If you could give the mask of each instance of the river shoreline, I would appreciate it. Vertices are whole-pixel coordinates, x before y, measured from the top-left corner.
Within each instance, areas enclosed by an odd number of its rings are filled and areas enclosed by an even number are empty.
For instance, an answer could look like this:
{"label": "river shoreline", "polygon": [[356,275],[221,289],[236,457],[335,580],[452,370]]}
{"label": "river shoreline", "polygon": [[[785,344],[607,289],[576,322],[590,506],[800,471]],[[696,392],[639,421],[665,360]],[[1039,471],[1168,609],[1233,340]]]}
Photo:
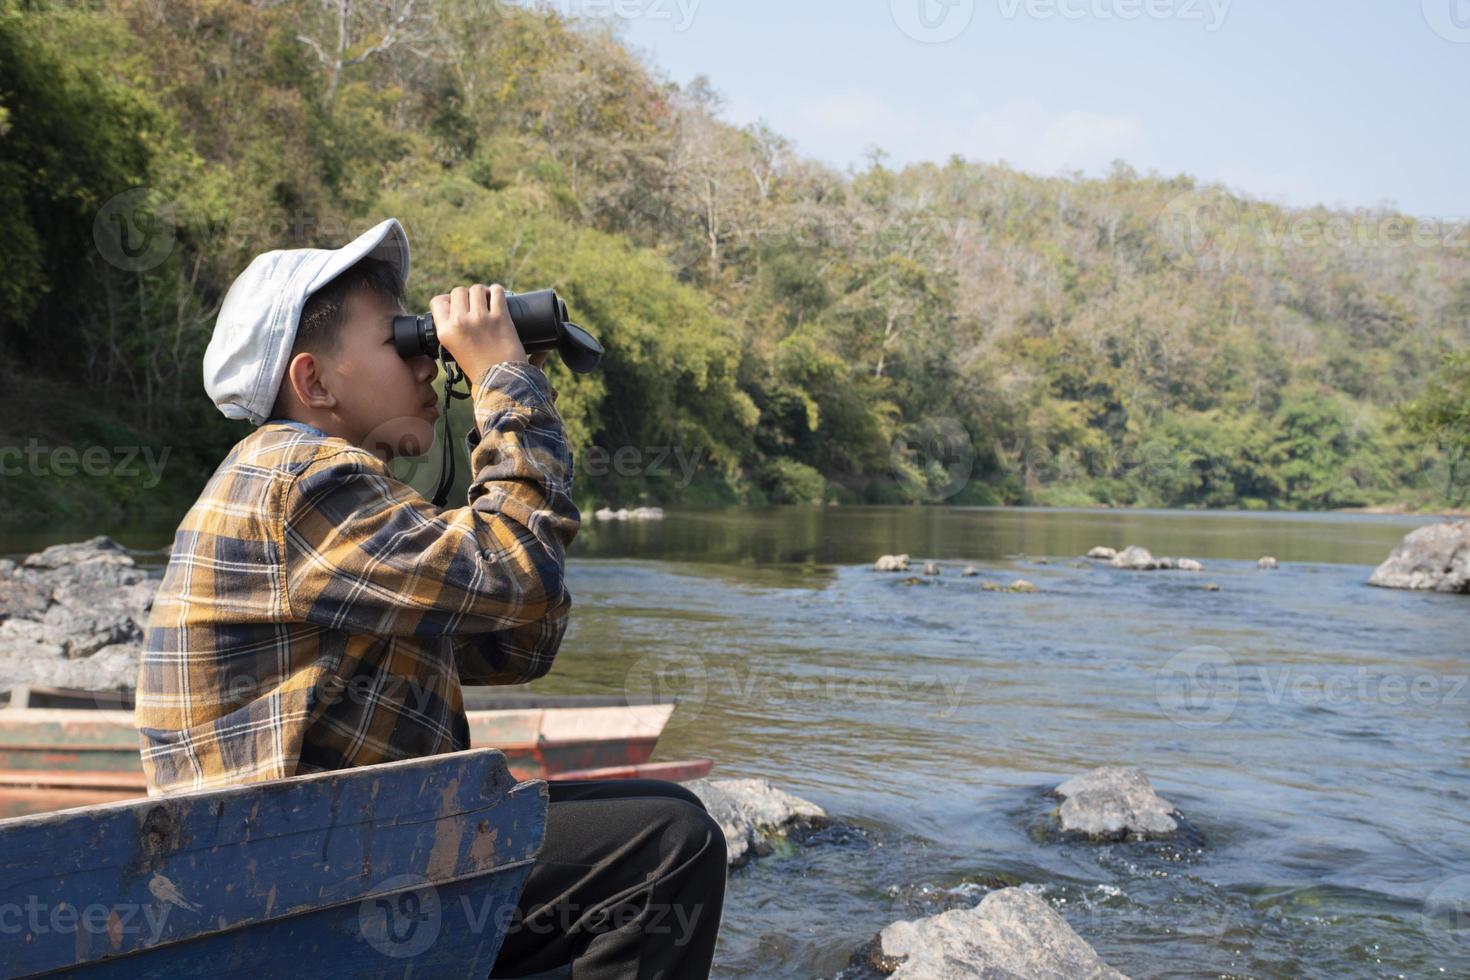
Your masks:
{"label": "river shoreline", "polygon": [[[1024,885],[1058,912],[1107,965],[1133,977],[1224,975],[1351,978],[1470,973],[1470,937],[1449,911],[1470,896],[1469,820],[1456,802],[1470,794],[1463,763],[1468,695],[1463,596],[1369,588],[1368,575],[1419,520],[1396,516],[874,508],[670,509],[664,521],[590,523],[567,562],[575,613],[555,669],[531,688],[547,695],[622,692],[678,698],[679,706],[660,740],[658,758],[712,757],[717,779],[764,778],[836,816],[841,826],[794,838],[732,873],[717,978],[863,978],[852,956],[890,925],[973,907],[994,891]],[[1193,827],[1186,840],[1092,843],[1051,837],[1059,780],[1108,764],[1138,765]],[[1138,571],[1080,558],[1094,545],[1198,558],[1204,571]],[[922,588],[871,570],[874,555],[906,552],[941,569]],[[1024,577],[1036,591],[986,590]],[[1263,553],[1281,557],[1279,570],[1257,566]]]}

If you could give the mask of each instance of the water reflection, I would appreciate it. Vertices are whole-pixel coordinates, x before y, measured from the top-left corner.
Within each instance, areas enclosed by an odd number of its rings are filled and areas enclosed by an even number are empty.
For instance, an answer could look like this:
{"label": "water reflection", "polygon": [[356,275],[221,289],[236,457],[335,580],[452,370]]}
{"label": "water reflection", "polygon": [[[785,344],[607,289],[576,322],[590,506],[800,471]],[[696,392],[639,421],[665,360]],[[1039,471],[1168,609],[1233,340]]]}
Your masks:
{"label": "water reflection", "polygon": [[1098,545],[1120,548],[1138,543],[1161,555],[1250,560],[1269,554],[1293,562],[1377,564],[1411,528],[1430,522],[1430,518],[1328,514],[1254,514],[1226,512],[1055,510],[1006,508],[774,507],[678,509],[659,522],[599,522],[587,515],[571,554],[583,557],[632,557],[711,562],[727,566],[842,564],[869,562],[882,553],[903,553],[937,559],[993,559],[1021,555],[1077,556]]}

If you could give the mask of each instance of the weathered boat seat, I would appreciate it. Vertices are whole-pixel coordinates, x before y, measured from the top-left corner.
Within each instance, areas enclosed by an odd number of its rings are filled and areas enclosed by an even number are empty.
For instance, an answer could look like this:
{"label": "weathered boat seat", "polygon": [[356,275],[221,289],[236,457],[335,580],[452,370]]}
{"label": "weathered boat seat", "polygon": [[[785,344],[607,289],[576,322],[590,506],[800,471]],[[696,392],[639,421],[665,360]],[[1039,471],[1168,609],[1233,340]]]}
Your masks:
{"label": "weathered boat seat", "polygon": [[[15,684],[0,693],[0,818],[143,797],[146,786],[130,692],[94,691]],[[680,781],[708,776],[713,763],[707,759],[651,761],[659,737],[675,708],[674,704],[619,696],[541,696],[496,693],[495,689],[465,688],[464,693],[472,746],[503,751],[512,774],[520,779],[603,779],[648,778]]]}
{"label": "weathered boat seat", "polygon": [[6,976],[160,977],[213,976],[485,977],[493,963],[519,893],[542,842],[547,807],[544,781],[515,782],[499,750],[478,749],[425,758],[219,789],[104,804],[0,820],[0,946]]}

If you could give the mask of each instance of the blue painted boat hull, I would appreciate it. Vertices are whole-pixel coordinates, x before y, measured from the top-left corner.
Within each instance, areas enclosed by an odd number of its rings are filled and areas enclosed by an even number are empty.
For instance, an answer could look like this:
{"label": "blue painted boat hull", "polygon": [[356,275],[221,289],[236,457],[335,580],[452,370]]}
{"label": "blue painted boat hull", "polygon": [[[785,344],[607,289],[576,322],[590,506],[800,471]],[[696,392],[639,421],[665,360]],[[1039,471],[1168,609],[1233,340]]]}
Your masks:
{"label": "blue painted boat hull", "polygon": [[547,789],[542,781],[517,783],[498,750],[483,749],[207,791],[92,806],[0,821],[0,954],[6,975],[119,977],[239,974],[257,977],[316,975],[387,977],[485,976],[493,962],[544,834]]}

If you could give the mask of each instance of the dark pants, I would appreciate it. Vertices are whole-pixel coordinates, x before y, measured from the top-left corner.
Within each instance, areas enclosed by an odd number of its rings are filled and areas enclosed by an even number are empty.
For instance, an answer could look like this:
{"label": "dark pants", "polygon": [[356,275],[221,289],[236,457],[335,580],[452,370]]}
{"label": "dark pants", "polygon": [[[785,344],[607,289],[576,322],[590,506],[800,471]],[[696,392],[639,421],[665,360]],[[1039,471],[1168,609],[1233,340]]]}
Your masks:
{"label": "dark pants", "polygon": [[572,980],[695,980],[708,976],[720,923],[726,879],[726,848],[722,831],[693,793],[674,783],[656,780],[590,780],[549,782],[549,804],[543,845],[522,894],[490,977],[518,977],[545,972],[570,964]]}

